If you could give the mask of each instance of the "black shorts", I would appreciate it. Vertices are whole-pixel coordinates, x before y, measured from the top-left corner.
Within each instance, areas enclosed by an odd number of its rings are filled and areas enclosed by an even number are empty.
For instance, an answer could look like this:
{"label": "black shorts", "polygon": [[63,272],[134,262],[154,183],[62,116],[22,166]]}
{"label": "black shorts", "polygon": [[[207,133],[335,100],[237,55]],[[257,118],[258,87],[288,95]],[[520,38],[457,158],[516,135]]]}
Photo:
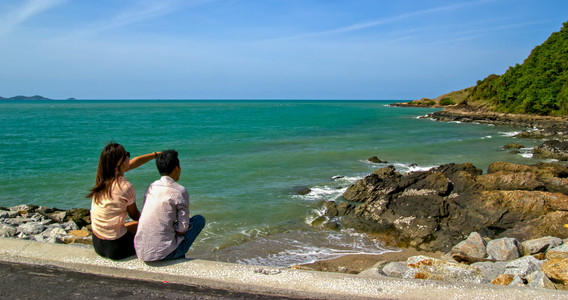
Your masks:
{"label": "black shorts", "polygon": [[123,259],[130,256],[135,255],[134,240],[134,234],[127,232],[126,234],[119,238],[115,240],[104,240],[100,239],[93,234],[92,236],[93,246],[97,254],[103,257],[109,258],[115,260]]}

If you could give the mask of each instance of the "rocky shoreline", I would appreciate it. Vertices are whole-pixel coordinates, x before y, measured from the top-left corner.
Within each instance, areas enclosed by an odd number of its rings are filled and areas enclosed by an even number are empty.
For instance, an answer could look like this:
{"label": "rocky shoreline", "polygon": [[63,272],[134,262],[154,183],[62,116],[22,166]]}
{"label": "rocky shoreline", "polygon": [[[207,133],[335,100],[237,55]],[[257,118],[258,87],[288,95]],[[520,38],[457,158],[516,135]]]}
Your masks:
{"label": "rocky shoreline", "polygon": [[381,168],[347,188],[340,201],[325,202],[325,214],[313,221],[313,225],[328,228],[337,228],[346,227],[377,235],[388,245],[399,247],[411,247],[424,251],[448,251],[472,232],[477,232],[489,238],[513,237],[523,241],[549,235],[568,239],[568,231],[564,226],[568,220],[568,166],[549,163],[540,163],[530,166],[499,162],[489,165],[487,175],[470,163],[444,165],[425,171],[420,171],[401,174],[392,165]]}
{"label": "rocky shoreline", "polygon": [[72,244],[73,243],[92,244],[92,233],[90,229],[90,217],[89,210],[84,208],[75,208],[67,210],[33,205],[19,205],[11,207],[0,207],[0,237],[7,237],[33,240],[43,242]]}
{"label": "rocky shoreline", "polygon": [[429,114],[421,118],[430,118],[438,121],[447,122],[467,122],[485,124],[499,125],[525,128],[525,130],[517,135],[516,137],[542,139],[551,139],[566,140],[568,137],[568,117],[530,115],[524,114],[509,114],[492,112],[464,105],[461,105],[449,108]]}
{"label": "rocky shoreline", "polygon": [[292,267],[298,269],[340,272],[375,277],[392,277],[406,279],[427,279],[451,282],[464,282],[468,283],[519,286],[564,290],[568,290],[568,239],[562,239],[554,237],[547,237],[521,242],[513,238],[502,238],[493,240],[481,237],[480,233],[472,232],[467,239],[459,243],[445,254],[440,252],[432,253],[422,252],[411,249],[403,249],[399,252],[389,252],[382,255],[355,255],[342,257],[328,261],[323,261]]}

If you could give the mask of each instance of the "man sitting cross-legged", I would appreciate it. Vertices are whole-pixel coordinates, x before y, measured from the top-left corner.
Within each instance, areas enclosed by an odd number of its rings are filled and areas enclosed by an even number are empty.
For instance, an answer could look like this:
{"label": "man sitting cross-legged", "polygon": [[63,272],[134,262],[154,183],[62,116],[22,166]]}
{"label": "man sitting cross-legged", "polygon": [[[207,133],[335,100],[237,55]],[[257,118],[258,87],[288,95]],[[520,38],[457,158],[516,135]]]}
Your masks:
{"label": "man sitting cross-legged", "polygon": [[156,164],[161,178],[149,185],[144,198],[144,204],[134,242],[136,253],[139,259],[146,262],[150,261],[167,260],[183,258],[200,232],[205,227],[205,218],[199,214],[189,218],[189,196],[187,190],[181,185],[177,183],[180,177],[181,170],[177,150],[166,150],[156,157]]}

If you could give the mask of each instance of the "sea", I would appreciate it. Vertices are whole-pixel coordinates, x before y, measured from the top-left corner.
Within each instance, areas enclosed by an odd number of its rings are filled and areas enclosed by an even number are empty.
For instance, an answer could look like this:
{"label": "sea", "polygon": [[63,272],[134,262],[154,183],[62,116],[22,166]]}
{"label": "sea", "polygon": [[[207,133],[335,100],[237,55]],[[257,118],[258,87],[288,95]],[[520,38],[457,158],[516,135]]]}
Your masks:
{"label": "sea", "polygon": [[[289,100],[93,100],[55,101],[0,101],[0,206],[8,207],[23,204],[30,204],[68,209],[78,207],[89,208],[91,201],[85,197],[94,184],[99,155],[103,147],[110,141],[120,143],[134,156],[170,149],[179,151],[182,173],[179,182],[189,191],[191,214],[202,214],[207,220],[206,227],[188,253],[188,257],[246,264],[286,267],[351,254],[378,254],[397,250],[385,247],[371,236],[346,228],[331,230],[312,226],[311,222],[323,213],[322,206],[327,201],[341,201],[343,193],[350,185],[381,167],[393,165],[401,172],[424,170],[443,164],[470,162],[485,172],[491,162],[500,161],[532,165],[538,161],[531,157],[530,150],[537,142],[512,137],[522,129],[473,123],[441,122],[421,117],[438,109],[391,107],[396,101],[311,101]],[[126,177],[135,187],[138,208],[142,209],[144,193],[149,184],[160,177],[152,161],[127,173]],[[510,142],[522,143],[526,147],[515,155],[501,147]],[[372,163],[367,159],[375,155],[386,163]],[[307,188],[311,191],[303,196],[298,192]]]}

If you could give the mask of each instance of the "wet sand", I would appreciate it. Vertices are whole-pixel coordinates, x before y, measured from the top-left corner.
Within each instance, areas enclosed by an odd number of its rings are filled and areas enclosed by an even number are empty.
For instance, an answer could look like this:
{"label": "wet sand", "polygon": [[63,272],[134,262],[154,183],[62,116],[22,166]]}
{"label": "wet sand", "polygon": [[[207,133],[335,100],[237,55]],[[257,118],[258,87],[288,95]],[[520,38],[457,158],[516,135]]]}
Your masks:
{"label": "wet sand", "polygon": [[436,258],[440,258],[444,253],[440,252],[425,252],[410,248],[404,248],[397,252],[387,252],[383,254],[375,255],[368,254],[346,255],[333,259],[317,261],[316,262],[294,266],[291,268],[330,272],[337,272],[355,274],[367,269],[382,261],[386,262],[405,261],[410,257],[420,255]]}

